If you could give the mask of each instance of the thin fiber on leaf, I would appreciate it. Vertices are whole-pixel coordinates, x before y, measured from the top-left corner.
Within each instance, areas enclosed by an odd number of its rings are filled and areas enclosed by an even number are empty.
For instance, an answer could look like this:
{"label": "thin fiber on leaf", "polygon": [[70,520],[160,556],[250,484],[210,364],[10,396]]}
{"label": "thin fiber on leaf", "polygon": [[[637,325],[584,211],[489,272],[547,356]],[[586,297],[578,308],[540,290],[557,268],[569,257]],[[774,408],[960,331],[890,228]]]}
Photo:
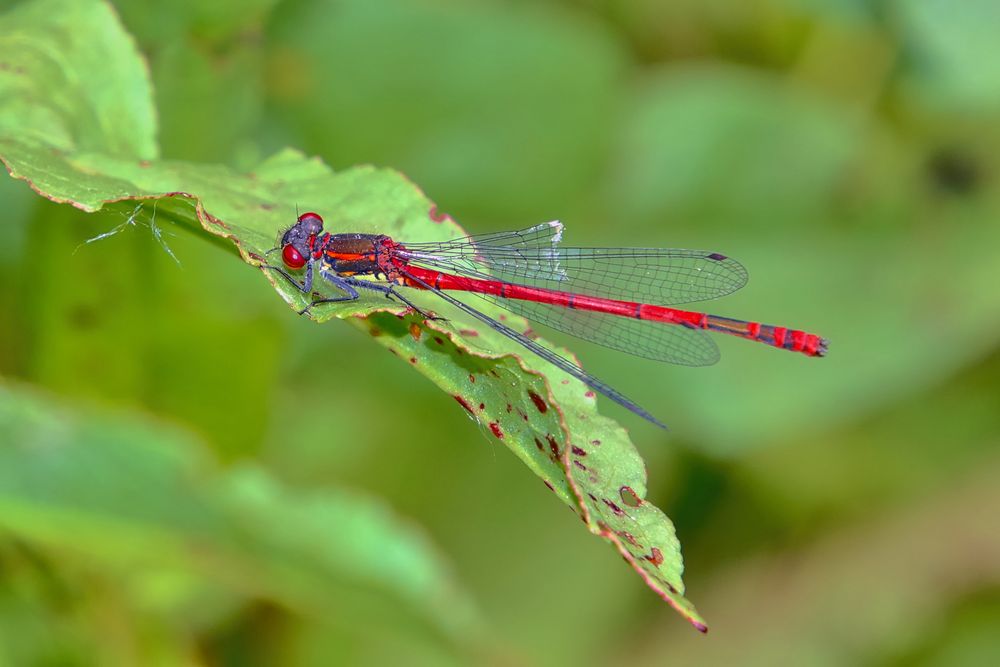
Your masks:
{"label": "thin fiber on leaf", "polygon": [[[320,161],[286,149],[244,174],[225,167],[155,159],[150,92],[144,66],[107,4],[93,3],[84,18],[76,15],[78,3],[49,0],[39,5],[54,18],[40,27],[24,18],[37,8],[0,17],[0,61],[15,64],[0,71],[0,91],[13,101],[0,109],[0,156],[10,172],[47,198],[89,211],[123,200],[153,200],[158,214],[233,242],[245,260],[258,266],[272,260],[276,234],[294,220],[294,209],[321,211],[328,230],[386,234],[403,241],[442,241],[465,233],[409,180],[393,170],[362,166],[335,173]],[[584,385],[531,355],[510,340],[442,304],[429,293],[415,293],[410,297],[422,310],[440,312],[447,320],[429,322],[378,295],[313,308],[308,315],[316,321],[346,318],[433,381],[487,430],[520,458],[600,536],[613,544],[647,584],[700,629],[706,627],[683,594],[681,552],[670,520],[645,500],[645,466],[621,426],[596,412],[594,395]],[[114,37],[108,40],[67,40],[62,51],[58,35],[85,20],[100,23],[92,32]],[[265,270],[268,279],[295,310],[306,307],[310,299],[274,272]],[[71,105],[64,102],[50,79],[56,71],[79,90]],[[59,69],[41,67],[42,57],[26,59],[20,45],[34,39],[47,60],[60,63]],[[118,78],[94,77],[93,60],[115,60]],[[526,322],[487,305],[482,310],[525,332]],[[44,107],[44,122],[24,118],[24,109],[31,105]]]}

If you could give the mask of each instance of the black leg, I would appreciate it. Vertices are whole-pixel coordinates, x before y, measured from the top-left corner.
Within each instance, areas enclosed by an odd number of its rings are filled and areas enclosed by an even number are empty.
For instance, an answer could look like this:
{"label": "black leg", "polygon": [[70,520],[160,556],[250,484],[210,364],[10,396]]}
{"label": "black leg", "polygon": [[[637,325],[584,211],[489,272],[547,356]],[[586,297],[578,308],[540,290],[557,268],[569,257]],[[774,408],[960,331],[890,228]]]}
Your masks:
{"label": "black leg", "polygon": [[445,319],[430,314],[424,311],[396,290],[394,285],[386,285],[359,280],[351,278],[348,278],[343,281],[351,286],[376,291],[383,294],[390,299],[396,299],[424,318],[431,321],[445,321]]}
{"label": "black leg", "polygon": [[313,275],[313,270],[312,261],[306,265],[306,274],[303,283],[299,283],[297,279],[279,266],[264,264],[258,265],[263,269],[269,269],[277,272],[285,278],[301,292],[308,294],[312,291]]}

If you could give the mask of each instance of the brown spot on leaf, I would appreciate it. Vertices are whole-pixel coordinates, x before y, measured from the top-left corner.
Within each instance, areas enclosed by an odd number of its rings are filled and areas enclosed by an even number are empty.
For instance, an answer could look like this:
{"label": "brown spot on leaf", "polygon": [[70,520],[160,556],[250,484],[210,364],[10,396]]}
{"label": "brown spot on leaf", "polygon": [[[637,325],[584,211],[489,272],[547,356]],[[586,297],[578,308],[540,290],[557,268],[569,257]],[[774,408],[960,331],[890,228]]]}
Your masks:
{"label": "brown spot on leaf", "polygon": [[572,448],[572,453],[575,455],[583,457],[587,455],[587,452],[581,448],[577,446],[573,445]]}
{"label": "brown spot on leaf", "polygon": [[643,501],[630,486],[622,486],[620,489],[620,495],[625,505],[632,507],[639,507]]}
{"label": "brown spot on leaf", "polygon": [[534,441],[539,451],[544,451],[544,447],[541,441],[536,437],[535,436]]}
{"label": "brown spot on leaf", "polygon": [[557,458],[560,454],[560,449],[556,440],[551,434],[547,434],[546,439],[550,447],[552,454]]}
{"label": "brown spot on leaf", "polygon": [[475,380],[475,375],[470,373],[469,376],[468,376],[471,383],[475,383],[476,379]]}
{"label": "brown spot on leaf", "polygon": [[410,363],[416,365],[417,363],[417,358],[415,357],[410,357],[409,360]]}
{"label": "brown spot on leaf", "polygon": [[435,336],[433,340],[438,344],[442,346],[444,342],[442,338],[437,336]]}
{"label": "brown spot on leaf", "polygon": [[602,502],[611,509],[614,514],[619,516],[624,515],[624,511],[617,505],[613,502],[607,499],[602,499]]}
{"label": "brown spot on leaf", "polygon": [[456,395],[452,397],[470,414],[475,414],[472,408],[466,400],[460,396]]}
{"label": "brown spot on leaf", "polygon": [[641,546],[630,532],[623,530],[616,532],[619,536],[633,546],[641,549]]}
{"label": "brown spot on leaf", "polygon": [[584,471],[587,471],[588,469],[586,466],[579,461],[574,459],[573,464],[579,468]]}
{"label": "brown spot on leaf", "polygon": [[501,428],[497,422],[490,422],[489,427],[495,437],[499,439],[503,439],[504,434]]}
{"label": "brown spot on leaf", "polygon": [[369,330],[370,335],[373,337],[377,337],[381,336],[383,332],[379,329],[376,327],[371,327]]}
{"label": "brown spot on leaf", "polygon": [[436,223],[441,223],[448,219],[448,215],[439,211],[437,205],[433,205],[429,211],[429,216],[432,221]]}
{"label": "brown spot on leaf", "polygon": [[458,331],[462,336],[469,337],[475,337],[479,336],[479,332],[475,330],[467,329],[462,329]]}
{"label": "brown spot on leaf", "polygon": [[649,555],[645,556],[645,559],[654,565],[654,566],[659,567],[664,561],[662,553],[660,549],[656,547],[652,547]]}
{"label": "brown spot on leaf", "polygon": [[543,414],[547,412],[548,406],[545,400],[540,396],[533,391],[529,390],[528,394],[530,398],[535,405],[539,412]]}
{"label": "brown spot on leaf", "polygon": [[410,324],[409,328],[409,332],[411,336],[415,341],[419,342],[422,332],[420,326],[415,322]]}
{"label": "brown spot on leaf", "polygon": [[549,488],[549,490],[555,492],[555,488],[553,486],[549,481],[545,480],[543,480],[545,486]]}

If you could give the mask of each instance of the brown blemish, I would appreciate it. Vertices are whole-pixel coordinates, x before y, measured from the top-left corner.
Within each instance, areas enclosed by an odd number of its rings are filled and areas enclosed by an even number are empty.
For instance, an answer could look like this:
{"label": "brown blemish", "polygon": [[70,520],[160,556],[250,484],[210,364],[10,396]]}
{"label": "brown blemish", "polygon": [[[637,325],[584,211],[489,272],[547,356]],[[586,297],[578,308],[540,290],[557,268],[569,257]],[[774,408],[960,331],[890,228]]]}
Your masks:
{"label": "brown blemish", "polygon": [[544,447],[542,442],[536,437],[535,436],[534,441],[539,451],[544,451]]}
{"label": "brown blemish", "polygon": [[504,435],[502,430],[497,422],[490,422],[489,427],[493,434],[499,439],[503,439]]}
{"label": "brown blemish", "polygon": [[410,363],[414,365],[418,364],[417,363],[417,358],[415,357],[410,357],[409,360]]}
{"label": "brown blemish", "polygon": [[593,399],[595,396],[595,392],[591,390],[589,390],[584,393],[585,397],[589,399]]}
{"label": "brown blemish", "polygon": [[545,486],[549,488],[549,490],[555,492],[555,488],[553,486],[549,481],[545,480],[543,480]]}
{"label": "brown blemish", "polygon": [[409,332],[414,341],[419,342],[422,332],[420,326],[416,323],[411,323],[409,327]]}
{"label": "brown blemish", "polygon": [[620,495],[625,505],[632,507],[639,507],[643,501],[630,486],[622,486],[620,489]]}
{"label": "brown blemish", "polygon": [[584,471],[587,471],[588,469],[586,466],[579,461],[574,459],[573,464],[579,468]]}
{"label": "brown blemish", "polygon": [[[656,547],[652,547],[650,554],[644,557],[644,558],[655,566],[658,567],[664,562],[664,558],[660,549]],[[671,587],[671,592],[675,592]]]}
{"label": "brown blemish", "polygon": [[475,330],[466,329],[459,330],[460,335],[467,337],[475,337],[479,336],[479,332]]}
{"label": "brown blemish", "polygon": [[432,221],[436,223],[442,223],[450,217],[447,214],[440,212],[436,204],[431,207],[429,212],[429,216]]}
{"label": "brown blemish", "polygon": [[613,502],[607,499],[602,499],[602,502],[610,508],[614,514],[619,516],[624,515],[624,511],[618,506]]}
{"label": "brown blemish", "polygon": [[551,434],[547,434],[546,439],[550,447],[552,454],[556,457],[560,457],[560,449],[556,440]]}
{"label": "brown blemish", "polygon": [[269,211],[274,209],[276,204],[264,202],[259,204],[259,208]]}
{"label": "brown blemish", "polygon": [[468,377],[471,383],[475,383],[475,375],[470,373]]}
{"label": "brown blemish", "polygon": [[485,409],[485,405],[484,403],[480,403],[479,406],[480,411],[484,410]]}
{"label": "brown blemish", "polygon": [[587,455],[586,451],[579,447],[574,445],[573,447],[572,445],[572,453],[575,455],[583,457]]}
{"label": "brown blemish", "polygon": [[530,398],[535,405],[539,412],[543,414],[547,412],[548,406],[545,400],[540,396],[529,389],[528,394]]}
{"label": "brown blemish", "polygon": [[474,412],[472,408],[464,398],[455,394],[453,397],[470,415],[474,415]]}
{"label": "brown blemish", "polygon": [[378,337],[382,335],[382,331],[376,327],[371,327],[369,331],[370,335],[373,337]]}
{"label": "brown blemish", "polygon": [[641,546],[630,532],[624,530],[620,531],[617,531],[617,535],[626,541],[634,547],[641,548]]}
{"label": "brown blemish", "polygon": [[442,338],[440,337],[435,336],[434,339],[435,342],[440,345],[443,345],[444,342]]}
{"label": "brown blemish", "polygon": [[601,441],[597,439],[593,439],[595,440],[591,440],[591,444],[595,446],[599,446],[601,445]]}

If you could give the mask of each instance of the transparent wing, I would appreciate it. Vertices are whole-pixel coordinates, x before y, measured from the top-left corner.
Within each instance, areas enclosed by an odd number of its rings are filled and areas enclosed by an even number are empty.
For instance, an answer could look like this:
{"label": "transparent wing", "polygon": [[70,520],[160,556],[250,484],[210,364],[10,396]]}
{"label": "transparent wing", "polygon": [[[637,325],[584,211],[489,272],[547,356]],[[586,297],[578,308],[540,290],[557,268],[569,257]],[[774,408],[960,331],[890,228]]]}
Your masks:
{"label": "transparent wing", "polygon": [[569,309],[548,304],[504,298],[490,295],[474,294],[479,297],[532,321],[597,344],[643,358],[688,366],[704,366],[716,363],[720,355],[715,342],[702,330],[653,321],[633,319],[604,313]]}
{"label": "transparent wing", "polygon": [[517,231],[474,236],[436,243],[405,244],[399,251],[401,256],[416,265],[458,275],[488,279],[613,299],[661,305],[675,305],[718,298],[738,290],[747,282],[748,274],[739,262],[717,252],[663,248],[594,248],[560,247],[563,227],[556,221]]}

